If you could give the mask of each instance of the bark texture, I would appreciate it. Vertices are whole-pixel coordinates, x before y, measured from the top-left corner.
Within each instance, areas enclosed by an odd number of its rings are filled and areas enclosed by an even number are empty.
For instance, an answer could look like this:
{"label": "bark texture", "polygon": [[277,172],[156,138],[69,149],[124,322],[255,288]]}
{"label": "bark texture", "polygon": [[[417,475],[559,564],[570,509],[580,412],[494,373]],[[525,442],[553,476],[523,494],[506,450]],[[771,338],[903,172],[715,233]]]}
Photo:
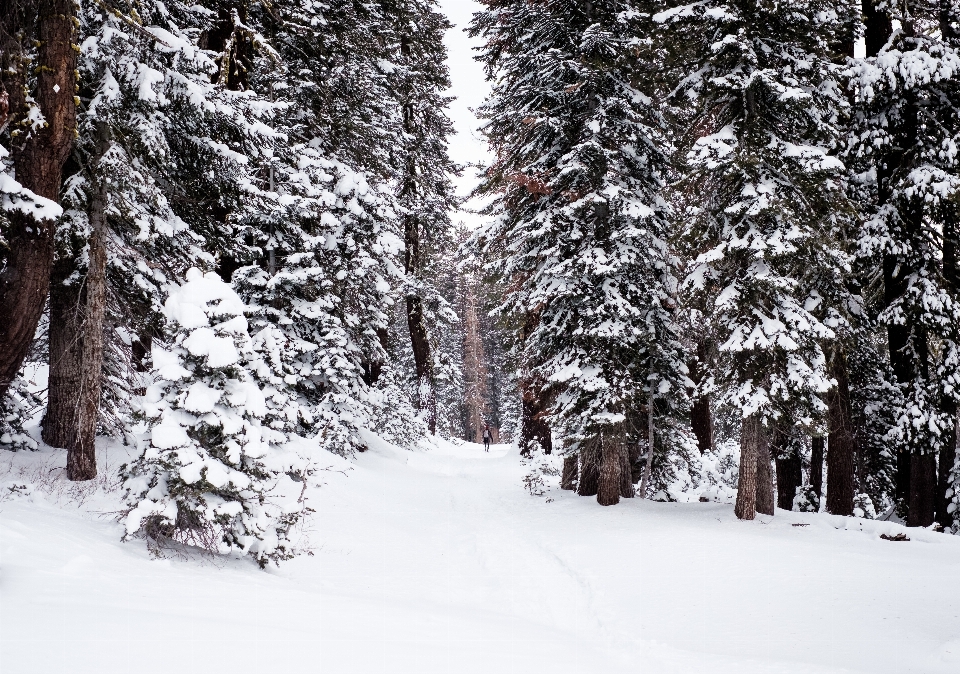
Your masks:
{"label": "bark texture", "polygon": [[43,422],[42,437],[45,443],[52,447],[67,448],[76,443],[77,423],[81,393],[83,345],[82,340],[82,327],[86,301],[86,284],[75,281],[69,285],[65,282],[76,271],[72,260],[66,260],[55,263],[50,287],[50,319],[48,347],[49,353],[48,403]]}
{"label": "bark texture", "polygon": [[618,504],[620,499],[622,462],[621,458],[620,445],[615,438],[600,434],[597,441],[600,448],[601,462],[597,498],[598,503],[603,506],[609,506]]}
{"label": "bark texture", "polygon": [[81,379],[81,393],[78,412],[76,441],[68,445],[67,472],[69,480],[78,481],[94,479],[97,473],[95,442],[101,395],[102,370],[104,355],[104,322],[106,310],[106,275],[107,253],[106,192],[97,165],[105,152],[109,143],[105,128],[101,128],[98,143],[98,154],[92,167],[93,177],[93,189],[88,210],[91,233],[88,249],[88,270],[86,282],[86,308],[83,325]]}
{"label": "bark texture", "polygon": [[829,443],[826,459],[827,463],[827,511],[837,515],[852,516],[855,486],[854,479],[855,443],[850,402],[849,381],[845,358],[841,351],[835,350],[832,356],[831,374],[838,384],[827,394],[828,411]]}
{"label": "bark texture", "polygon": [[588,443],[580,450],[580,462],[579,479],[577,487],[577,493],[581,496],[592,496],[597,495],[599,487],[600,471],[600,454],[599,447],[594,443]]}
{"label": "bark texture", "polygon": [[[18,182],[39,196],[58,202],[62,169],[72,150],[76,125],[75,89],[76,53],[74,48],[76,9],[73,0],[38,0],[23,7],[4,7],[0,14],[0,78],[6,95],[11,133],[15,139],[11,153]],[[48,219],[39,221],[26,214],[14,212],[9,214],[9,229],[5,235],[10,248],[3,254],[0,275],[0,398],[4,395],[10,383],[16,376],[29,349],[47,298],[53,257],[54,220]],[[33,64],[37,78],[37,89],[32,94],[46,122],[42,128],[29,131],[25,66],[17,36],[21,32],[38,43],[37,61]]]}
{"label": "bark texture", "polygon": [[775,504],[771,453],[767,435],[761,427],[757,444],[756,495],[756,511],[771,516],[775,514]]}
{"label": "bark texture", "polygon": [[574,490],[577,486],[578,458],[576,455],[571,455],[564,458],[561,480],[561,489],[566,490]]}
{"label": "bark texture", "polygon": [[635,494],[634,484],[632,480],[632,475],[630,457],[626,444],[621,441],[619,444],[619,454],[621,467],[620,470],[620,494],[621,498],[634,498]]}
{"label": "bark texture", "polygon": [[823,494],[822,485],[823,469],[825,453],[825,441],[823,437],[813,437],[811,441],[812,450],[811,453],[810,484],[819,499]]}
{"label": "bark texture", "polygon": [[755,519],[756,509],[757,479],[757,468],[758,446],[762,435],[761,423],[758,417],[754,415],[745,419],[742,424],[741,439],[741,451],[738,484],[738,490],[735,508],[735,514],[739,519],[750,520]]}

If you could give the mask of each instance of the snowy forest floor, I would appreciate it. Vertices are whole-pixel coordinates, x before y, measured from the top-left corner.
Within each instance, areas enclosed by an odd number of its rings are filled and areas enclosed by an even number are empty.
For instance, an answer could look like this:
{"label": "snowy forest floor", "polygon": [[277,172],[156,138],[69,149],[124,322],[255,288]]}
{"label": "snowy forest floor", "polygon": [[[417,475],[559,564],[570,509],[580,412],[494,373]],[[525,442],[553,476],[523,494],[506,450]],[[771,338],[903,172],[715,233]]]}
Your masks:
{"label": "snowy forest floor", "polygon": [[[644,674],[949,673],[960,671],[960,538],[878,522],[783,511],[751,522],[736,521],[730,505],[629,500],[609,509],[553,486],[544,496],[529,496],[522,483],[528,470],[513,447],[495,446],[488,455],[478,445],[439,443],[411,453],[370,438],[371,449],[349,462],[330,455],[309,498],[314,512],[302,536],[313,553],[262,572],[248,560],[173,556],[153,558],[142,542],[120,543],[121,528],[110,513],[120,508],[120,491],[107,479],[72,490],[60,475],[63,455],[52,450],[0,454],[0,672],[75,673],[398,673],[489,674],[626,671]],[[126,458],[125,448],[105,444],[100,459],[107,474]],[[878,536],[905,531],[911,542],[888,542]]]}

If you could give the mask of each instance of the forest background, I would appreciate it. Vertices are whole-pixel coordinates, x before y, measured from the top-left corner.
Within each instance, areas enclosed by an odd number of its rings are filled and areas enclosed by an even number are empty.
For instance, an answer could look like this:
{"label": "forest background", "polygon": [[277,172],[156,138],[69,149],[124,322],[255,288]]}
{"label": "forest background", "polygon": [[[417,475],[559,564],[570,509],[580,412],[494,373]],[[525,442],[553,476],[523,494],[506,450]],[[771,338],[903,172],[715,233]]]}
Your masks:
{"label": "forest background", "polygon": [[[478,111],[490,151],[467,219],[454,180],[466,170],[451,151],[444,15],[433,1],[211,2],[16,0],[2,12],[0,356],[4,447],[30,450],[38,445],[23,424],[42,409],[42,442],[65,449],[70,480],[96,476],[96,435],[111,435],[139,448],[139,458],[124,467],[126,534],[252,554],[263,564],[290,556],[289,531],[304,514],[301,485],[322,450],[346,455],[365,450],[364,429],[403,446],[431,433],[477,441],[486,423],[527,453],[563,453],[563,486],[610,506],[637,493],[668,501],[683,493],[735,494],[739,518],[786,508],[901,520],[957,531],[957,162],[959,10],[954,2],[701,2],[685,5],[597,0],[488,0],[471,22],[491,91]],[[30,381],[39,368],[49,373],[44,391]]]}

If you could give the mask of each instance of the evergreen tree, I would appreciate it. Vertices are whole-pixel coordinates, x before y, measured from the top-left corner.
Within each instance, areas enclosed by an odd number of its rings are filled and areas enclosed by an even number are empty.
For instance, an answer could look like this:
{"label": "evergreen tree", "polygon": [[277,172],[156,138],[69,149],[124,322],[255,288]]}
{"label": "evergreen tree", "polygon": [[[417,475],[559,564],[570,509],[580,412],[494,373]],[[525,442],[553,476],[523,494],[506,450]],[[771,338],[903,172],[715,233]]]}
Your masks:
{"label": "evergreen tree", "polygon": [[195,268],[188,271],[185,283],[171,292],[164,309],[172,350],[153,347],[155,384],[148,389],[142,407],[149,426],[149,443],[140,459],[122,469],[131,509],[126,517],[127,537],[142,533],[161,546],[166,541],[195,546],[219,553],[236,552],[253,555],[261,566],[292,556],[289,532],[304,511],[299,484],[305,478],[306,464],[286,443],[287,437],[263,423],[268,414],[264,393],[251,374],[257,357],[250,339],[242,301],[215,273],[203,274]]}
{"label": "evergreen tree", "polygon": [[[519,327],[516,353],[527,378],[553,400],[551,416],[568,452],[580,452],[584,466],[596,466],[598,502],[612,504],[634,492],[627,479],[624,485],[625,443],[645,429],[643,409],[651,396],[658,396],[667,410],[683,398],[685,367],[672,316],[676,261],[667,245],[666,205],[661,197],[665,157],[658,143],[661,121],[651,100],[635,87],[641,73],[638,15],[619,11],[621,3],[604,1],[492,2],[474,19],[473,32],[487,40],[481,57],[495,88],[482,113],[488,120],[485,130],[497,157],[480,192],[493,196],[494,223],[477,235],[479,248],[507,292],[502,308]],[[525,420],[543,416],[524,411]],[[594,480],[581,477],[581,486]]]}
{"label": "evergreen tree", "polygon": [[839,141],[841,116],[846,104],[832,50],[848,36],[851,7],[814,0],[788,4],[761,4],[731,0],[687,5],[653,16],[666,30],[662,39],[675,58],[678,106],[694,106],[682,146],[687,152],[678,189],[683,203],[684,238],[692,263],[685,283],[696,306],[701,306],[718,345],[715,379],[742,418],[740,479],[736,515],[752,520],[756,509],[773,515],[769,444],[773,428],[813,427],[821,423],[826,407],[821,397],[830,389],[832,369],[822,345],[831,341],[844,314],[842,283],[847,261],[839,234],[844,226],[843,163],[828,154]]}
{"label": "evergreen tree", "polygon": [[386,358],[383,344],[393,301],[391,292],[401,277],[396,258],[402,244],[397,231],[397,210],[391,183],[393,154],[401,144],[396,104],[386,85],[393,67],[380,32],[390,27],[377,5],[347,0],[322,5],[306,1],[251,8],[252,18],[262,23],[276,50],[281,68],[252,70],[251,87],[269,94],[284,111],[275,124],[286,140],[276,148],[267,171],[280,207],[264,212],[247,232],[261,253],[233,274],[240,294],[252,307],[252,333],[266,370],[259,375],[276,391],[269,396],[271,424],[288,432],[315,436],[326,449],[346,454],[364,443],[357,432],[393,403],[371,393]]}
{"label": "evergreen tree", "polygon": [[397,158],[396,174],[398,207],[404,236],[404,257],[406,318],[414,363],[414,400],[418,409],[424,411],[431,434],[436,432],[438,374],[446,355],[438,353],[438,332],[449,328],[454,313],[432,279],[440,262],[452,245],[449,214],[456,204],[451,180],[457,169],[448,156],[446,139],[452,132],[452,125],[445,112],[450,100],[441,93],[450,87],[442,35],[452,26],[437,9],[435,0],[388,1],[383,4],[393,31],[394,53],[392,57],[391,89],[399,104],[403,145]]}
{"label": "evergreen tree", "polygon": [[[203,36],[214,29],[211,10],[192,3],[142,3],[134,13],[87,4],[80,11],[80,108],[77,143],[64,189],[65,216],[58,229],[58,253],[52,276],[49,398],[43,436],[48,444],[91,456],[97,424],[115,432],[129,415],[130,389],[139,387],[130,366],[141,369],[150,339],[160,334],[163,287],[193,264],[214,265],[214,255],[236,254],[236,226],[247,212],[263,210],[264,196],[258,189],[253,158],[272,136],[262,122],[271,110],[245,92],[229,90],[218,81],[224,55],[198,48]],[[100,379],[105,384],[103,409],[98,421]],[[142,356],[132,364],[134,343]]]}
{"label": "evergreen tree", "polygon": [[[853,86],[857,99],[857,112],[851,132],[848,152],[857,172],[857,195],[866,208],[859,243],[861,257],[882,281],[883,295],[878,321],[886,330],[893,385],[899,389],[899,396],[888,398],[896,421],[887,436],[897,447],[897,496],[909,526],[929,526],[936,518],[949,525],[946,498],[949,467],[955,460],[958,366],[960,355],[957,351],[960,307],[957,303],[957,177],[958,95],[957,78],[960,60],[956,5],[948,2],[865,3],[867,57],[853,67]],[[892,20],[900,22],[900,29],[893,31]]]}

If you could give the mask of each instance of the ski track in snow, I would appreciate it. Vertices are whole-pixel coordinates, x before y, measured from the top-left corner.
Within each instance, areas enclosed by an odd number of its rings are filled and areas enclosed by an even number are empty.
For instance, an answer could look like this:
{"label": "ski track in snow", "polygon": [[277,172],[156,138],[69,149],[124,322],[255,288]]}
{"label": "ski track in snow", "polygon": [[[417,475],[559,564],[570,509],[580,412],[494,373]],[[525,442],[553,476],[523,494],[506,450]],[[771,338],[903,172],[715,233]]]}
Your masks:
{"label": "ski track in snow", "polygon": [[[607,509],[555,487],[544,497],[530,497],[521,484],[526,470],[512,447],[496,446],[486,455],[479,446],[442,443],[420,451],[399,450],[370,435],[371,450],[348,462],[332,456],[309,496],[314,512],[305,531],[314,552],[264,572],[245,559],[150,557],[143,542],[120,543],[122,529],[106,511],[119,509],[117,493],[96,495],[79,508],[42,493],[0,500],[0,672],[143,673],[472,673],[637,671],[646,674],[840,674],[954,674],[960,670],[960,538],[911,529],[909,543],[887,543],[878,534],[905,530],[896,524],[778,511],[777,516],[739,523],[728,505],[657,503],[635,499]],[[48,450],[7,456],[0,464],[0,488],[5,495],[15,481],[6,465],[51,464],[63,456]],[[116,466],[125,451],[111,444],[103,449]]]}

